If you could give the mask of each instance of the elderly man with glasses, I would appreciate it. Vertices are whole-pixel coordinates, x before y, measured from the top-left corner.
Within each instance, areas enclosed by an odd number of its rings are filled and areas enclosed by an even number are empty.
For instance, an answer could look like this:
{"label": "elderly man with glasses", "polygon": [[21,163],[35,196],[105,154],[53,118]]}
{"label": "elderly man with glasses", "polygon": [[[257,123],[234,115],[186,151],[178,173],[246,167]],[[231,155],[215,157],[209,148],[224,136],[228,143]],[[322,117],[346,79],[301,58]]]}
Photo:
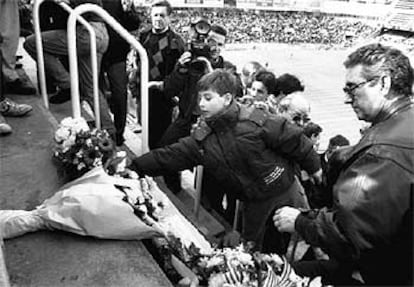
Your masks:
{"label": "elderly man with glasses", "polygon": [[[362,47],[350,54],[344,64],[346,69],[345,103],[350,104],[359,119],[369,122],[371,125],[357,144],[347,151],[339,176],[333,189],[334,202],[332,207],[306,213],[286,206],[277,210],[274,216],[274,224],[280,231],[297,232],[310,244],[321,247],[330,257],[348,270],[359,271],[362,280],[366,285],[413,286],[413,223],[414,167],[414,106],[412,101],[413,69],[407,56],[397,49],[379,44],[371,44]],[[332,282],[338,284],[349,284],[349,282]]]}

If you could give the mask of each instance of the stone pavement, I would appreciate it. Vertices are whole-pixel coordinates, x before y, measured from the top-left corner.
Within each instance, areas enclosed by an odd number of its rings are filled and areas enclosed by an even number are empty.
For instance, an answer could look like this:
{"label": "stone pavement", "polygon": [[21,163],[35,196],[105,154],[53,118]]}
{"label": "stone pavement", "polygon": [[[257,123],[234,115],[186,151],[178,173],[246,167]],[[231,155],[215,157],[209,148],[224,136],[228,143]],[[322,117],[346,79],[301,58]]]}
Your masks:
{"label": "stone pavement", "polygon": [[[158,286],[163,287],[172,286],[170,282],[141,241],[131,241],[101,240],[90,237],[84,237],[64,232],[54,231],[41,231],[6,240],[4,250],[6,265],[12,286],[138,286],[149,287]],[[26,103],[34,106],[31,114],[22,118],[7,118],[8,123],[13,127],[12,135],[0,138],[0,209],[19,209],[30,210],[34,208],[57,191],[62,182],[51,159],[54,131],[57,124],[55,117],[45,109],[39,96],[29,96],[7,95],[18,103]],[[23,64],[32,77],[33,66],[28,65],[26,57]],[[71,110],[62,106],[56,108],[63,114],[69,115]]]}

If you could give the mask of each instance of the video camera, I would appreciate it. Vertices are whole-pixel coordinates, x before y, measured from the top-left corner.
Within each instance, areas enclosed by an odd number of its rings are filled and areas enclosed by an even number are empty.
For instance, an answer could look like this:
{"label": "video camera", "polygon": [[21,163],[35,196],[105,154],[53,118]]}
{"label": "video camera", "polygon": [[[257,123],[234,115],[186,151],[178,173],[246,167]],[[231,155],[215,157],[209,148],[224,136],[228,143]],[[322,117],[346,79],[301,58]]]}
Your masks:
{"label": "video camera", "polygon": [[211,25],[207,19],[202,17],[198,17],[191,22],[190,32],[189,52],[190,50],[194,58],[200,57],[204,57],[210,59],[211,50],[206,40],[211,29]]}

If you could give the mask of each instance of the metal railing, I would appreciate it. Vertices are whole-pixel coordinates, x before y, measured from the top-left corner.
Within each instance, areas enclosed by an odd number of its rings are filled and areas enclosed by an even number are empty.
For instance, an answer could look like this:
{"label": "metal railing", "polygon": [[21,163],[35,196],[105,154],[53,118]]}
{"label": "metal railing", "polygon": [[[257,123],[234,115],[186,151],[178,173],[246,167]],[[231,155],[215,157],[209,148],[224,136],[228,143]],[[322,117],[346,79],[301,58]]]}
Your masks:
{"label": "metal railing", "polygon": [[[94,108],[96,124],[97,129],[101,127],[99,104],[99,86],[98,82],[99,72],[97,66],[96,41],[95,32],[92,27],[85,19],[80,16],[84,13],[89,12],[97,14],[134,48],[138,51],[141,67],[140,71],[141,83],[141,114],[142,136],[142,144],[141,153],[149,152],[148,143],[148,74],[149,68],[147,52],[138,41],[109,14],[102,8],[93,4],[83,4],[73,9],[64,3],[57,3],[64,9],[70,13],[67,25],[68,50],[71,85],[72,113],[75,118],[81,116],[81,109],[79,91],[79,82],[76,45],[76,20],[85,26],[90,35],[91,63],[93,78],[93,88]],[[37,50],[37,61],[40,90],[45,106],[49,109],[49,104],[46,86],[46,81],[42,40],[41,35],[39,16],[39,10],[40,6],[45,0],[34,0],[33,16],[35,35]]]}
{"label": "metal railing", "polygon": [[140,58],[141,67],[140,71],[141,87],[141,102],[142,144],[142,153],[149,151],[148,144],[148,74],[149,68],[147,52],[137,40],[124,28],[107,12],[102,8],[94,4],[83,4],[73,9],[68,20],[68,37],[69,59],[71,82],[71,90],[73,113],[73,117],[80,117],[79,85],[78,82],[76,47],[76,20],[82,13],[91,12],[97,14],[134,48],[137,50]]}
{"label": "metal railing", "polygon": [[[33,8],[33,20],[35,36],[37,57],[38,78],[40,89],[41,95],[43,99],[44,105],[49,109],[49,102],[47,93],[46,82],[45,70],[43,48],[42,38],[40,26],[40,21],[39,17],[40,5],[45,1],[50,1],[52,0],[35,0]],[[90,35],[91,41],[91,53],[92,69],[94,66],[93,60],[96,65],[96,41],[95,32],[90,24],[86,20],[81,17],[78,17],[78,21],[87,29]],[[61,2],[51,1],[54,2],[61,7],[70,14],[73,10],[70,6],[65,3]],[[93,49],[92,45],[95,45],[95,49]]]}

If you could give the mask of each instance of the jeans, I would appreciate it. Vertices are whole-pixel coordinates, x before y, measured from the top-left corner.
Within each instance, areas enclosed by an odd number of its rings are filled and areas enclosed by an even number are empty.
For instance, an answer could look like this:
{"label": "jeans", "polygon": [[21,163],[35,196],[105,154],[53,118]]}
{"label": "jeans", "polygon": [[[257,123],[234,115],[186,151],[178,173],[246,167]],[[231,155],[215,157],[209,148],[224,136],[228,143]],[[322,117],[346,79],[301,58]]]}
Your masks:
{"label": "jeans", "polygon": [[15,69],[16,59],[16,55],[18,47],[20,33],[19,10],[18,5],[18,1],[12,0],[0,0],[0,34],[4,40],[0,45],[0,50],[2,51],[3,59],[3,63],[1,66],[1,71],[4,76],[4,81],[14,81],[20,78],[19,77]]}
{"label": "jeans", "polygon": [[[46,72],[51,78],[55,85],[62,89],[70,89],[70,75],[58,57],[68,56],[68,47],[67,32],[64,30],[51,30],[42,32],[42,38],[45,67]],[[87,101],[93,109],[93,88],[92,73],[90,51],[90,39],[88,31],[82,26],[77,26],[76,31],[76,36],[78,64],[80,95],[81,99]],[[98,70],[99,71],[103,54],[106,50],[108,45],[108,34],[104,23],[98,22],[90,22],[96,33],[97,56]],[[108,105],[101,90],[99,94],[102,128],[107,129],[110,134],[114,134],[114,126],[110,117]],[[36,59],[36,52],[35,35],[31,35],[26,40],[24,44],[24,48],[33,59]]]}

